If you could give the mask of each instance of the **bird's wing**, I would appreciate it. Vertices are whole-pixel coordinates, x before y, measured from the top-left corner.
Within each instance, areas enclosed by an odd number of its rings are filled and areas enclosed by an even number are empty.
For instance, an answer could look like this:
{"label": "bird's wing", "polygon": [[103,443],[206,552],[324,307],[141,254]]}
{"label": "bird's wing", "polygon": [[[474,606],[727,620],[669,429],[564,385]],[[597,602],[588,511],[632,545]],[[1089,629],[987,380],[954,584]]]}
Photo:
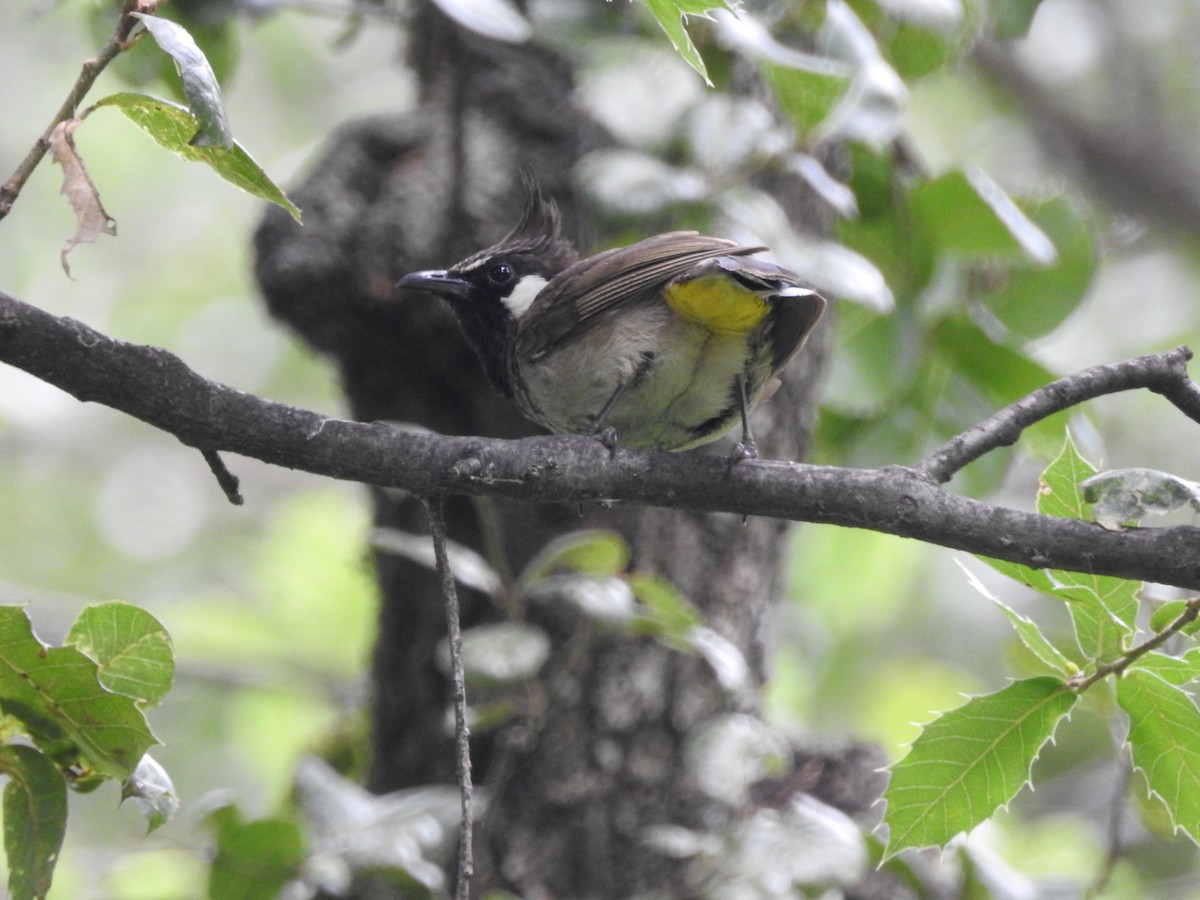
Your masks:
{"label": "bird's wing", "polygon": [[658,287],[685,273],[699,262],[716,257],[738,257],[762,251],[764,247],[745,247],[724,239],[702,236],[694,232],[672,232],[655,236],[629,246],[606,251],[578,262],[551,280],[542,290],[522,317],[518,339],[518,353],[525,358],[536,360],[576,340],[604,319],[606,315],[629,305],[651,301]]}

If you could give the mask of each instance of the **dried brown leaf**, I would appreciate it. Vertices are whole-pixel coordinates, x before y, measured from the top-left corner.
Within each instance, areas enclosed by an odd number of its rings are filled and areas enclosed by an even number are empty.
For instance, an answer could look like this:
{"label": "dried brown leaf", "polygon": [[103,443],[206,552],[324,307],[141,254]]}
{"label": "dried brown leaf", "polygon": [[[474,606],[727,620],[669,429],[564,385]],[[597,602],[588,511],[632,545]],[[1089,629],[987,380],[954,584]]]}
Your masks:
{"label": "dried brown leaf", "polygon": [[116,221],[104,210],[98,193],[74,144],[73,133],[81,119],[71,119],[60,123],[53,129],[49,139],[50,148],[55,162],[62,166],[64,175],[61,193],[66,196],[76,216],[77,226],[75,234],[65,242],[61,255],[62,268],[70,276],[66,255],[80,242],[94,242],[100,233],[116,236]]}

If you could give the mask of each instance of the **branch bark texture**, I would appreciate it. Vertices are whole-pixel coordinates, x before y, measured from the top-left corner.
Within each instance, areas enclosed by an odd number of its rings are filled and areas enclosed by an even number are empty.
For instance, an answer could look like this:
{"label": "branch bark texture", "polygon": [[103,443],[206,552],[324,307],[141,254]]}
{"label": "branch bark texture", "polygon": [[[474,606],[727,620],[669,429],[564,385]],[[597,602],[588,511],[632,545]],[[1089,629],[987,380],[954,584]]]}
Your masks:
{"label": "branch bark texture", "polygon": [[[205,379],[165,350],[119,342],[71,319],[59,318],[0,293],[0,358],[85,401],[99,402],[142,420],[203,451],[227,451],[319,475],[402,489],[423,496],[470,494],[559,503],[595,499],[866,528],[1042,568],[1049,567],[1139,579],[1200,590],[1200,528],[1185,526],[1109,531],[1095,524],[1004,508],[947,493],[920,470],[897,467],[863,470],[768,461],[731,463],[720,456],[619,450],[612,454],[598,441],[577,437],[540,437],[509,441],[412,433],[390,424],[341,421],[250,395]],[[1181,397],[1194,394],[1183,367],[1191,353],[1182,349],[1118,364],[1128,376],[1125,387],[1151,386],[1160,393],[1172,393],[1165,383],[1174,377]],[[998,428],[994,444],[1011,443],[1012,432]],[[1119,380],[1110,380],[1109,392],[1123,389]],[[1076,377],[1093,380],[1097,369]]]}

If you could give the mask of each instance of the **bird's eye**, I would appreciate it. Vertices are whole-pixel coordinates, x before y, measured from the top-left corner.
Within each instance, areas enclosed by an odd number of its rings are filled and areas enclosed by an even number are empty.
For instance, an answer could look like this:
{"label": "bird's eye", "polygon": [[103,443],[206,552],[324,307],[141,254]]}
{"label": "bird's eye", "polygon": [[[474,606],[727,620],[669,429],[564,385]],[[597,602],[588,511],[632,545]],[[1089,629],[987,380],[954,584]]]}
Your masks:
{"label": "bird's eye", "polygon": [[496,286],[506,285],[513,280],[515,274],[511,266],[506,263],[495,263],[487,270],[487,277],[490,283]]}

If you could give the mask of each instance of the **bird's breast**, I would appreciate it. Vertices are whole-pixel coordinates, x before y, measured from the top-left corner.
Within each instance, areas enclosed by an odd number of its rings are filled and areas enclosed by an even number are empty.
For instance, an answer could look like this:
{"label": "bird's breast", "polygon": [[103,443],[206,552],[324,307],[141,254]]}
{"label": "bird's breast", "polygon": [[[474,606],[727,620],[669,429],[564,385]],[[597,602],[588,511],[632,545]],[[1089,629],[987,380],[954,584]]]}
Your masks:
{"label": "bird's breast", "polygon": [[[738,416],[738,377],[748,373],[752,404],[769,374],[769,363],[753,328],[718,328],[680,312],[671,301],[625,311],[534,364],[519,364],[525,395],[520,401],[527,414],[553,431],[584,434],[619,388],[624,390],[602,425],[615,428],[620,445],[676,449],[697,444],[726,429]],[[735,314],[745,321],[751,317],[743,310]]]}

